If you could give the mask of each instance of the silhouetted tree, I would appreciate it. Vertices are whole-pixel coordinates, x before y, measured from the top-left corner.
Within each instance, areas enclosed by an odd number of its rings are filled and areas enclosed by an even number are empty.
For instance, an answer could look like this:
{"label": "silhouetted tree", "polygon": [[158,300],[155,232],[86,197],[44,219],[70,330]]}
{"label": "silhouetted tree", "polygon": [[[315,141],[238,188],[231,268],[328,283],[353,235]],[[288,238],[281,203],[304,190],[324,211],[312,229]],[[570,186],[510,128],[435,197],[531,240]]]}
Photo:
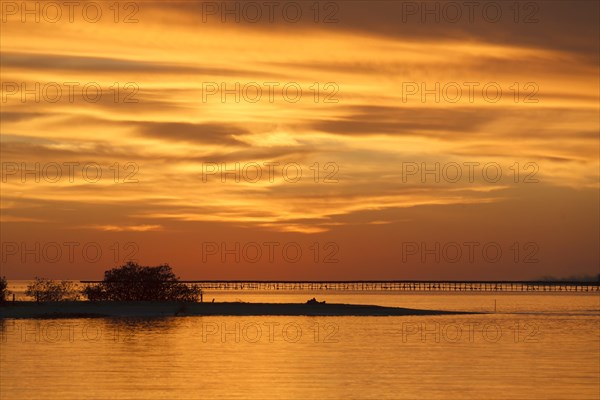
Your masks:
{"label": "silhouetted tree", "polygon": [[102,282],[96,285],[89,285],[83,290],[83,294],[91,301],[109,300],[114,301],[174,301],[197,302],[202,290],[196,285],[189,286],[180,282],[178,277],[172,271],[170,265],[148,266],[141,266],[136,263],[130,262],[125,265],[106,271]]}
{"label": "silhouetted tree", "polygon": [[9,292],[7,288],[8,286],[7,279],[3,276],[4,277],[0,277],[0,302],[2,302],[6,301],[7,295],[8,297]]}
{"label": "silhouetted tree", "polygon": [[26,295],[34,298],[37,302],[60,301],[69,301],[78,300],[80,296],[79,290],[73,282],[69,281],[62,281],[58,282],[51,280],[36,277],[33,283],[27,286]]}

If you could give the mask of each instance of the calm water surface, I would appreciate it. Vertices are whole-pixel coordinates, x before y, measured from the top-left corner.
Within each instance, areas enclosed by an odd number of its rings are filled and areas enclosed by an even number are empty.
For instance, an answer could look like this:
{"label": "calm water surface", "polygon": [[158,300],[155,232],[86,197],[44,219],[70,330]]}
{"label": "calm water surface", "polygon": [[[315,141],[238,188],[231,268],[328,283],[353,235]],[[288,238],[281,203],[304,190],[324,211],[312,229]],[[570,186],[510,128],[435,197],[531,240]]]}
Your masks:
{"label": "calm water surface", "polygon": [[290,293],[213,292],[205,295],[205,300],[232,301],[298,302],[313,297],[330,302],[359,303],[435,309],[493,312],[495,300],[498,312],[485,315],[406,317],[192,317],[142,319],[4,320],[1,327],[0,376],[0,399],[375,399],[600,399],[600,299],[599,295],[545,294],[441,294]]}

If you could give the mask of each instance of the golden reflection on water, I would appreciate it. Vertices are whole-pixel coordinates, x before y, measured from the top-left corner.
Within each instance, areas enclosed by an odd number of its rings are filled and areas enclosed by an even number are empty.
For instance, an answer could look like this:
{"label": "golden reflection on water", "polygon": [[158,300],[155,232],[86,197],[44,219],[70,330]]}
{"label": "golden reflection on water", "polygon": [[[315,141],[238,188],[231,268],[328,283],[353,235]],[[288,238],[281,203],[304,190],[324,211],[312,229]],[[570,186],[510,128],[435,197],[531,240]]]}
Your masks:
{"label": "golden reflection on water", "polygon": [[[475,398],[498,399],[516,398],[539,399],[598,399],[600,354],[598,346],[599,308],[597,296],[521,296],[502,296],[503,304],[520,310],[497,314],[421,317],[193,317],[147,319],[2,320],[2,339],[0,392],[2,399],[77,398],[104,399],[250,399],[452,399]],[[455,307],[466,301],[481,301],[481,296],[456,296]],[[571,303],[570,310],[554,311]],[[415,296],[406,296],[411,304]]]}

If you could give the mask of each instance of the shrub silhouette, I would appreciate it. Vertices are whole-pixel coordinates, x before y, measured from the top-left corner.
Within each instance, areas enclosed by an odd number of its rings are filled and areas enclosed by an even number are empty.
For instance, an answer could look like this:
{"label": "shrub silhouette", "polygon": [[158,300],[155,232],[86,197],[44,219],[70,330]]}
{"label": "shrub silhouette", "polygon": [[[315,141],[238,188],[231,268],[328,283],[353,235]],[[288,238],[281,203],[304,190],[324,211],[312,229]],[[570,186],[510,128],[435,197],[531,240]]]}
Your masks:
{"label": "shrub silhouette", "polygon": [[7,288],[8,285],[6,277],[2,276],[4,277],[0,277],[0,302],[2,302],[6,301],[7,295],[8,297],[9,292]]}
{"label": "shrub silhouette", "polygon": [[51,280],[36,277],[33,283],[27,286],[26,295],[34,298],[38,302],[61,301],[71,301],[78,300],[80,296],[79,290],[73,282],[67,281],[62,281],[58,282]]}
{"label": "shrub silhouette", "polygon": [[178,277],[172,271],[170,265],[148,266],[141,266],[136,263],[129,262],[125,265],[106,271],[102,282],[95,285],[89,285],[83,290],[83,294],[91,301],[175,301],[196,302],[200,296],[202,290],[196,285],[189,286],[180,282]]}

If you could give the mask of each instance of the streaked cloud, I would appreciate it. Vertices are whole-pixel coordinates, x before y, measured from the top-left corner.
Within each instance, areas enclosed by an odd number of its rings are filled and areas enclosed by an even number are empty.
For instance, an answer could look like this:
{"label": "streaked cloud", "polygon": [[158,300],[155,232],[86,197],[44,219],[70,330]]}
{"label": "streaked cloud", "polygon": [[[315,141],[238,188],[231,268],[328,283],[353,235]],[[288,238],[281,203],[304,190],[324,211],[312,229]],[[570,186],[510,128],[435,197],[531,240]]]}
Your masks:
{"label": "streaked cloud", "polygon": [[[85,226],[93,233],[161,235],[179,232],[193,225],[200,231],[216,224],[232,230],[249,229],[261,238],[273,234],[317,237],[333,234],[360,237],[358,229],[380,229],[379,234],[425,219],[427,230],[438,231],[434,220],[421,216],[422,210],[471,210],[479,216],[481,207],[504,211],[504,205],[522,199],[512,221],[523,221],[540,209],[538,193],[550,193],[557,198],[597,198],[599,172],[598,2],[537,2],[536,23],[516,23],[510,13],[498,24],[486,22],[478,13],[474,22],[422,22],[420,14],[407,14],[406,1],[334,2],[336,23],[315,23],[308,3],[301,2],[306,17],[298,22],[222,23],[218,14],[203,22],[202,2],[142,2],[134,24],[121,24],[106,20],[96,23],[25,24],[13,21],[2,25],[1,59],[3,90],[2,109],[2,162],[31,170],[39,162],[42,176],[32,183],[35,174],[3,170],[2,220],[17,225],[54,224],[61,229]],[[462,178],[455,182],[434,178],[451,165],[462,165]],[[488,84],[502,88],[502,97],[496,102],[487,100],[481,90]],[[498,165],[503,175],[495,182],[482,175],[483,165]],[[281,91],[288,83],[303,90],[297,101],[289,101]],[[578,235],[595,238],[597,230],[592,217]],[[85,175],[90,164],[99,166],[103,175],[95,182]],[[62,179],[44,176],[52,163],[62,166]],[[92,102],[82,91],[86,84],[101,88]],[[301,168],[300,180],[287,179],[285,167]],[[31,92],[22,97],[21,84],[29,90],[40,85],[39,102]],[[475,179],[468,181],[466,165],[478,164]],[[407,168],[438,168],[437,172],[418,171],[407,178]],[[261,166],[261,177],[255,181],[239,174],[255,174],[255,165]],[[56,101],[47,101],[55,96],[54,83],[64,90]],[[76,163],[71,181],[64,163]],[[554,207],[544,216],[559,221]],[[540,226],[534,234],[546,237],[548,229]],[[461,98],[456,99],[452,84],[462,88]],[[565,202],[582,214],[594,212]],[[71,97],[67,82],[79,83]],[[492,219],[501,226],[504,217],[499,214]],[[168,239],[165,246],[175,246],[178,239]],[[207,166],[220,168],[207,176]],[[472,98],[467,88],[476,82]],[[533,175],[536,183],[523,181]]]}

